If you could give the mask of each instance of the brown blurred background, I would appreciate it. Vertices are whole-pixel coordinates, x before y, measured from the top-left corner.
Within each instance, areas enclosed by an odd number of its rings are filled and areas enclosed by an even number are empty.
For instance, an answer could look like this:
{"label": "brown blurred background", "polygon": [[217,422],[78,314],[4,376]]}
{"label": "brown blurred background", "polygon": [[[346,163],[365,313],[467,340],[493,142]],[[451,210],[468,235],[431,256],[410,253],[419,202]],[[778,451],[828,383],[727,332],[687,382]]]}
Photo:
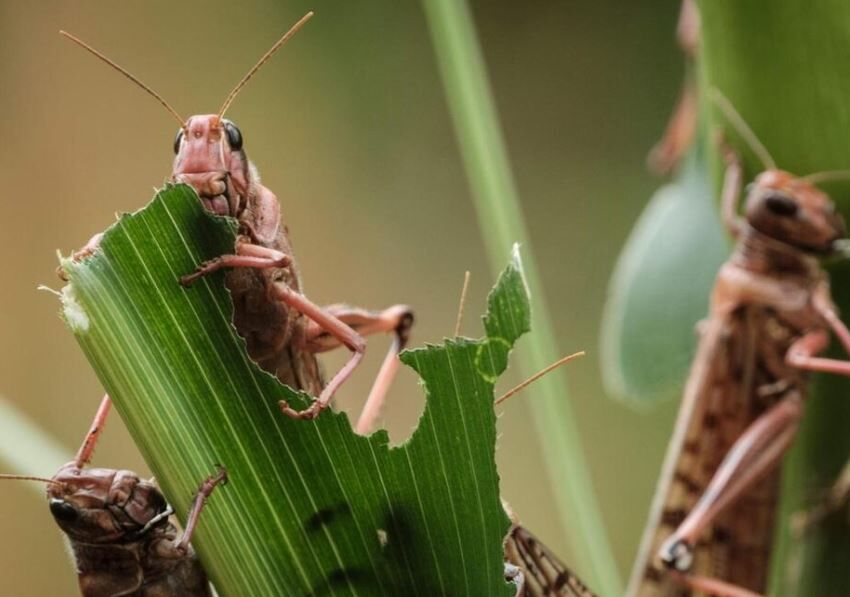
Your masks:
{"label": "brown blurred background", "polygon": [[[215,111],[226,93],[275,39],[309,8],[317,11],[314,19],[251,83],[227,114],[242,128],[247,152],[282,203],[309,296],[320,303],[344,301],[372,308],[405,301],[416,308],[415,345],[451,335],[464,271],[473,271],[464,334],[478,336],[485,295],[492,282],[471,203],[421,6],[415,1],[314,2],[17,2],[0,0],[0,101],[3,281],[0,296],[0,392],[70,448],[78,446],[103,390],[58,315],[58,300],[35,287],[43,282],[57,289],[55,249],[68,253],[113,221],[115,212],[139,209],[170,172],[175,123],[153,100],[56,33],[61,27],[81,36],[162,93],[184,116]],[[598,328],[608,275],[629,228],[659,182],[644,170],[644,156],[661,131],[677,93],[683,65],[673,39],[678,1],[472,2],[521,197],[563,353],[585,348],[590,356],[569,366],[569,382],[596,489],[623,576],[630,566],[676,405],[639,415],[605,397],[597,364]],[[21,482],[0,487],[0,594],[19,596],[75,593],[76,578],[44,500]],[[558,526],[528,411],[534,408],[533,388],[504,406],[498,451],[503,491],[526,523],[569,562],[570,552]],[[397,442],[407,437],[423,405],[415,377],[405,370],[386,410],[386,422]],[[95,458],[95,465],[147,470],[117,416],[110,424]],[[374,339],[367,362],[340,394],[342,407],[355,409],[367,392],[388,340]],[[509,372],[501,387],[520,381]]]}

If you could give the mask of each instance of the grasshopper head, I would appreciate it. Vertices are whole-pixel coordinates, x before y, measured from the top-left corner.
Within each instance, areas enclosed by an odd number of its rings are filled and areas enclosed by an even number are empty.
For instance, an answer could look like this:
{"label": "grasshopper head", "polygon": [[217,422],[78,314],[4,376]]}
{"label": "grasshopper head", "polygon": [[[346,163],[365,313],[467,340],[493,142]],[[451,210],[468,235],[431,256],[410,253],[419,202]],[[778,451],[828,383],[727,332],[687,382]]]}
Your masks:
{"label": "grasshopper head", "polygon": [[808,180],[778,169],[770,169],[759,175],[749,190],[746,202],[746,219],[753,228],[769,237],[807,252],[827,254],[835,250],[835,242],[846,237],[845,223],[830,197]]}
{"label": "grasshopper head", "polygon": [[241,133],[234,123],[215,114],[191,116],[178,132],[174,142],[175,158],[172,177],[173,181],[186,183],[192,186],[204,202],[205,207],[215,213],[237,217],[244,206],[250,179],[250,167],[244,151]]}
{"label": "grasshopper head", "polygon": [[53,478],[53,483],[48,486],[47,494],[51,512],[58,524],[71,540],[89,543],[110,543],[122,540],[131,540],[148,529],[166,520],[170,510],[164,498],[153,483],[141,480],[133,472],[94,468],[81,469],[72,462],[61,468]]}

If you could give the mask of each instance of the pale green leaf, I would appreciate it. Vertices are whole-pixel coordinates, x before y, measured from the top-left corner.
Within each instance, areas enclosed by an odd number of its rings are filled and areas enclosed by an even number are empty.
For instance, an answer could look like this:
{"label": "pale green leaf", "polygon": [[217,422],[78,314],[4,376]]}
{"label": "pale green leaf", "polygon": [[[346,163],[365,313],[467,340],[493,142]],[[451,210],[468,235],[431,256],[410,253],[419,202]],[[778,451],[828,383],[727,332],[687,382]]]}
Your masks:
{"label": "pale green leaf", "polygon": [[680,395],[696,345],[696,323],[708,313],[708,299],[716,273],[728,253],[729,244],[719,220],[711,183],[704,162],[696,151],[692,151],[674,181],[659,189],[644,210],[622,250],[611,280],[601,328],[601,366],[606,389],[613,396],[639,406],[646,406]]}

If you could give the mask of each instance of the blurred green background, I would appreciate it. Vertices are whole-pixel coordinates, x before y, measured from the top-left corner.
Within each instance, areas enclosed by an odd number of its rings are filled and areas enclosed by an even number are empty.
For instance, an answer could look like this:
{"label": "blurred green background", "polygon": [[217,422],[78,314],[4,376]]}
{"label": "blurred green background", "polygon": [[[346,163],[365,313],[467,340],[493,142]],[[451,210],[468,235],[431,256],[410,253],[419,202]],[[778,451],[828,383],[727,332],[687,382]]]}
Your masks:
{"label": "blurred green background", "polygon": [[[242,128],[247,152],[281,202],[309,296],[320,303],[346,302],[375,308],[402,301],[417,309],[414,343],[435,342],[452,333],[464,269],[473,271],[464,334],[478,336],[485,295],[492,283],[458,151],[421,6],[416,2],[149,2],[124,5],[103,1],[18,3],[0,2],[0,172],[4,185],[0,249],[5,258],[0,306],[0,392],[72,449],[83,437],[103,390],[59,317],[56,298],[35,288],[42,283],[57,288],[55,249],[68,253],[114,220],[114,213],[141,208],[169,174],[175,123],[151,98],[56,33],[61,28],[79,35],[162,93],[183,116],[215,111],[228,91],[285,29],[310,8],[318,14],[251,83],[227,114]],[[644,169],[645,154],[660,134],[677,94],[684,66],[673,36],[679,2],[608,2],[472,2],[473,9],[522,200],[562,352],[586,349],[588,357],[569,366],[566,372],[601,507],[623,576],[630,567],[676,407],[672,402],[649,413],[636,413],[604,396],[598,365],[598,328],[609,274],[630,227],[659,182]],[[22,483],[7,483],[0,489],[3,595],[75,594],[76,579],[44,500]],[[557,523],[528,410],[535,408],[532,388],[503,407],[498,452],[503,492],[525,523],[569,563],[572,556]],[[402,441],[416,422],[423,400],[413,374],[403,371],[384,414],[395,441]],[[116,416],[108,427],[93,464],[146,472],[146,467]],[[372,340],[366,363],[340,393],[341,407],[356,410],[366,393],[389,340]],[[324,360],[334,370],[345,354]],[[508,373],[503,389],[520,380]]]}

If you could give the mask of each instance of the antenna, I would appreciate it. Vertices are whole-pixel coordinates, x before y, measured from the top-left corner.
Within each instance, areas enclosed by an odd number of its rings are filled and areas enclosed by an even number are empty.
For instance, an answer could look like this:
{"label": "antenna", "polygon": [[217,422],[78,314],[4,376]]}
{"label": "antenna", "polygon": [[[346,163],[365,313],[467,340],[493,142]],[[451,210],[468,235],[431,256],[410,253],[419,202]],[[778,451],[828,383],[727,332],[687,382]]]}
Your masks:
{"label": "antenna", "polygon": [[777,169],[776,163],[768,151],[729,100],[716,87],[710,90],[711,99],[720,109],[734,128],[748,144],[751,149],[757,156],[766,170],[773,170]]}
{"label": "antenna", "polygon": [[49,484],[57,485],[62,486],[66,484],[55,480],[42,477],[32,476],[19,475],[7,474],[0,474],[0,480],[26,480],[42,482]]}
{"label": "antenna", "polygon": [[831,171],[824,171],[813,173],[800,178],[816,185],[825,182],[846,180],[850,180],[850,170],[835,170]]}
{"label": "antenna", "polygon": [[60,30],[60,34],[82,47],[104,62],[118,71],[156,99],[178,122],[181,128],[185,128],[185,121],[167,101],[155,91],[137,78],[128,71],[89,45],[70,33]]}
{"label": "antenna", "polygon": [[227,96],[218,113],[220,120],[235,98],[242,89],[254,75],[276,52],[282,46],[315,14],[311,11],[306,14],[287,31],[261,58],[248,72]]}
{"label": "antenna", "polygon": [[574,359],[585,355],[585,351],[580,351],[564,357],[544,368],[544,369],[533,375],[495,400],[494,404],[497,405],[503,402],[535,381],[556,368]]}

